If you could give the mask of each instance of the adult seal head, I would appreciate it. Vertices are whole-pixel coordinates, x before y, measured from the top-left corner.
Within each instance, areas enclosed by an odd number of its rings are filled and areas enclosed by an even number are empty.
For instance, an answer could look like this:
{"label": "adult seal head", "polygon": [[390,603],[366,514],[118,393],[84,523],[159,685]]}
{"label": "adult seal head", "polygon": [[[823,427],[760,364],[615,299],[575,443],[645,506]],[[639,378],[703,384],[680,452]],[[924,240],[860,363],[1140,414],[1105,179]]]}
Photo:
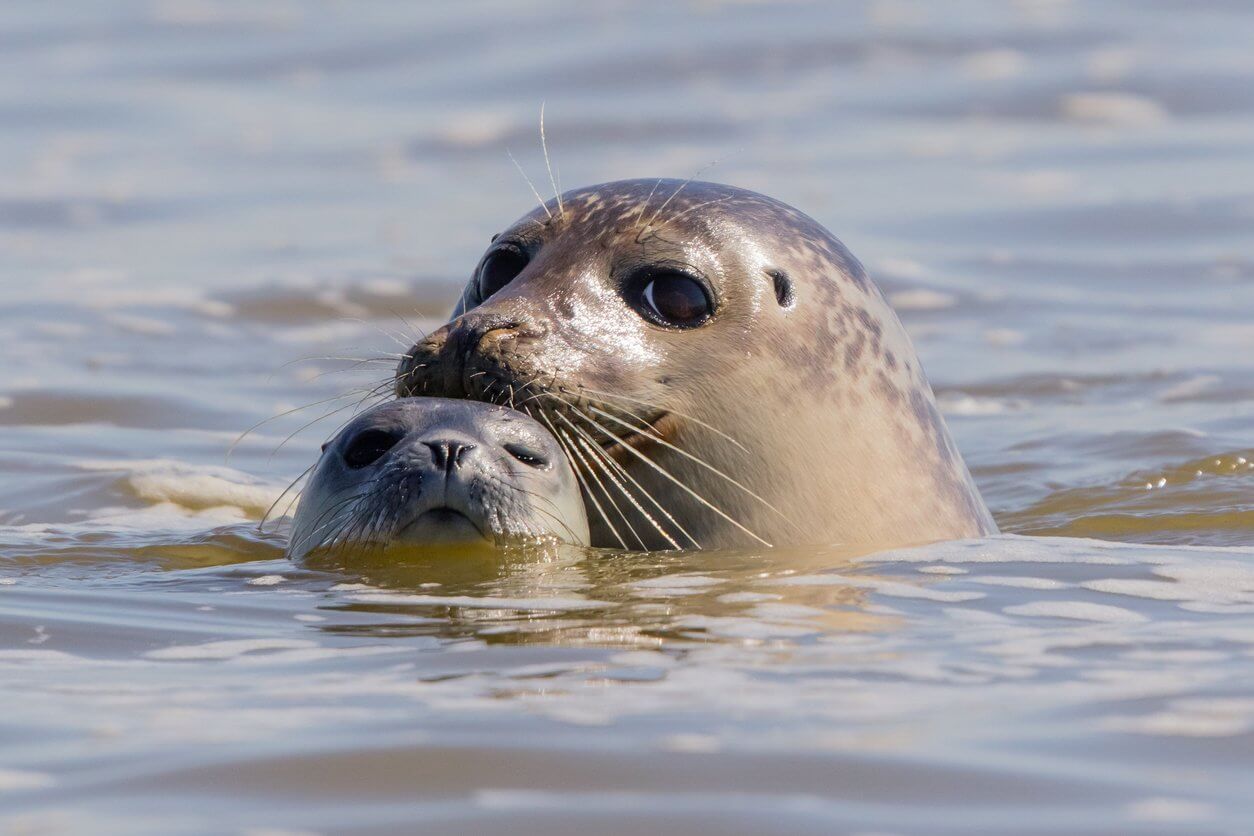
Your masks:
{"label": "adult seal head", "polygon": [[779,201],[743,189],[703,182],[628,180],[574,190],[539,207],[493,238],[448,323],[416,344],[398,366],[395,389],[401,396],[425,394],[511,404],[536,416],[558,437],[577,471],[590,507],[594,546],[647,548],[837,543],[875,548],[988,534],[996,530],[937,409],[933,394],[903,327],[859,262],[819,223]]}
{"label": "adult seal head", "polygon": [[303,491],[294,521],[288,555],[299,559],[315,551],[342,552],[396,544],[488,543],[497,545],[545,538],[584,546],[590,542],[587,520],[577,480],[554,438],[541,426],[520,412],[488,404],[430,398],[411,398],[385,403],[358,416],[326,445]]}

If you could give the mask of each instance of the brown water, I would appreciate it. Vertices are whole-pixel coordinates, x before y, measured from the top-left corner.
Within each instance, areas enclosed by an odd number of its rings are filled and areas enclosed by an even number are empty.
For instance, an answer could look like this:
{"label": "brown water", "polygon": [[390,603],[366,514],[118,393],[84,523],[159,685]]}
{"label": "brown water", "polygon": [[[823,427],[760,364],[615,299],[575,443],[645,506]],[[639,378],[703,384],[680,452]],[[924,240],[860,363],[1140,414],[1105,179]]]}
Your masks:
{"label": "brown water", "polygon": [[[1239,2],[1018,2],[417,4],[156,2],[56,3],[10,0],[0,17],[0,773],[0,830],[19,833],[443,833],[1254,832],[1254,323],[1254,8]],[[543,100],[553,156],[566,186],[632,176],[701,176],[766,191],[818,217],[866,262],[908,324],[963,452],[1007,536],[857,558],[834,551],[621,556],[565,552],[344,573],[303,570],[283,560],[284,524],[257,531],[257,519],[348,411],[287,436],[351,396],[267,422],[224,458],[239,432],[269,417],[378,383],[388,366],[319,358],[384,356],[444,313],[490,236],[534,203],[505,149],[548,191],[535,123]]]}

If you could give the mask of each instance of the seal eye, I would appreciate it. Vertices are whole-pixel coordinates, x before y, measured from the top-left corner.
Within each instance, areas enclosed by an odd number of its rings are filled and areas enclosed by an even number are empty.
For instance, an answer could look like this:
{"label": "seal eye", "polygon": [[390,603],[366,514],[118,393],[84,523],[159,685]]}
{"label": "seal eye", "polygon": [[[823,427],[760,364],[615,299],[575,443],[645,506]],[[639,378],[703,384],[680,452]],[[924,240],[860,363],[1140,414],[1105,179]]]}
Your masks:
{"label": "seal eye", "polygon": [[649,276],[641,289],[640,304],[647,317],[662,325],[674,327],[696,327],[707,321],[712,314],[712,301],[704,286],[693,277],[677,272],[662,272]]}
{"label": "seal eye", "polygon": [[487,255],[479,270],[478,289],[480,299],[486,299],[493,295],[515,278],[525,267],[529,260],[525,254],[513,248],[498,248]]}
{"label": "seal eye", "polygon": [[540,453],[524,445],[513,443],[503,445],[505,450],[516,459],[530,466],[537,468],[543,468],[547,467],[548,463],[547,459]]}
{"label": "seal eye", "polygon": [[377,429],[369,429],[358,434],[350,443],[345,450],[343,455],[345,463],[352,469],[361,469],[377,461],[391,449],[400,439],[400,435],[389,431]]}

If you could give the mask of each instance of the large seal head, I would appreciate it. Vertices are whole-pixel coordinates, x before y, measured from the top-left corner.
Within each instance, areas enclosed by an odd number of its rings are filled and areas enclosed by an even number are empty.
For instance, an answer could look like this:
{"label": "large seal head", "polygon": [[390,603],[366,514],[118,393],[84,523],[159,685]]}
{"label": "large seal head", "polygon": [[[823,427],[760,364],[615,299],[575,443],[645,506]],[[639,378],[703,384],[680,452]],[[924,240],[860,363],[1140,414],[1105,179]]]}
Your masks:
{"label": "large seal head", "polygon": [[577,545],[589,544],[587,520],[577,481],[558,444],[542,426],[517,411],[487,404],[430,398],[412,398],[385,403],[358,416],[326,445],[302,493],[293,526],[288,555],[299,559],[316,550],[339,551],[405,543],[420,545],[474,542],[495,544],[550,539]]}
{"label": "large seal head", "polygon": [[559,438],[584,485],[595,546],[641,548],[837,543],[874,548],[991,533],[996,530],[938,411],[929,385],[903,327],[859,262],[824,228],[801,212],[761,194],[713,183],[631,179],[575,190],[534,210],[494,237],[448,323],[416,344],[397,368],[396,389],[401,396],[426,394],[510,404],[536,416]]}

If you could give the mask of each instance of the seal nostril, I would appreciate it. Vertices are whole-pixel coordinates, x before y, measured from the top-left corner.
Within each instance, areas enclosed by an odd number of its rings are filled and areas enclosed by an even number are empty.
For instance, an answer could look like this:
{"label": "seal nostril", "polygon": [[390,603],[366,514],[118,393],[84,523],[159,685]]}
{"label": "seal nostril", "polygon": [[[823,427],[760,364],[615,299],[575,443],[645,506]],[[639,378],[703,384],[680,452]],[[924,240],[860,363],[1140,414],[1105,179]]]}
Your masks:
{"label": "seal nostril", "polygon": [[454,441],[442,440],[422,442],[431,450],[433,464],[447,473],[462,466],[464,456],[470,451],[474,449],[476,445]]}

